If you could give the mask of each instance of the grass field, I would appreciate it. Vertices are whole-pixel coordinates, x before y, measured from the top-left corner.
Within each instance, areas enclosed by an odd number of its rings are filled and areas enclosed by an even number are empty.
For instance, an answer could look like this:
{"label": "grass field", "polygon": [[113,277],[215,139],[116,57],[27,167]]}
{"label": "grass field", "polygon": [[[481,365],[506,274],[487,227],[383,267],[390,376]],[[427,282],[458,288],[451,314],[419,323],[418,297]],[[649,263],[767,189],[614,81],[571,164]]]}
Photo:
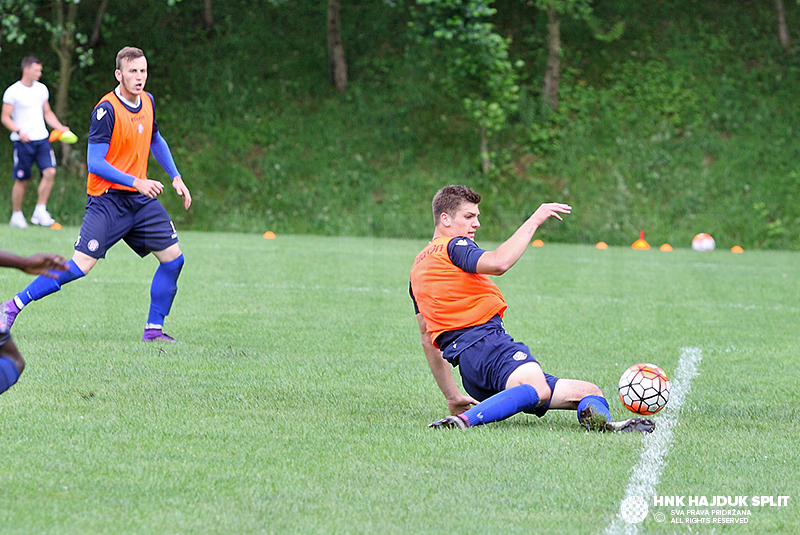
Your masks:
{"label": "grass field", "polygon": [[[425,241],[289,236],[266,241],[259,235],[183,232],[180,240],[187,259],[166,331],[185,343],[153,345],[140,342],[155,259],[141,260],[121,244],[85,278],[22,311],[12,333],[29,364],[19,383],[0,398],[0,535],[61,534],[468,534],[737,533],[800,533],[800,419],[797,414],[800,397],[798,254],[789,252],[695,253],[686,248],[667,252],[552,244],[529,250],[514,269],[497,280],[509,303],[505,326],[514,337],[527,343],[550,374],[592,380],[605,391],[616,419],[626,416],[616,393],[616,381],[628,364],[654,362],[673,376],[687,347],[703,355],[680,411],[656,415],[656,422],[674,417],[673,437],[663,448],[663,468],[650,483],[658,496],[789,496],[788,505],[735,507],[750,513],[745,524],[675,524],[692,510],[712,507],[654,507],[642,524],[619,524],[617,514],[641,457],[655,436],[589,434],[577,425],[574,414],[554,411],[542,419],[524,415],[464,432],[429,430],[425,424],[444,415],[446,407],[425,363],[407,290],[409,265]],[[48,250],[69,256],[78,229],[0,229],[0,247],[22,254]],[[7,299],[32,279],[19,271],[1,270],[0,297]]]}

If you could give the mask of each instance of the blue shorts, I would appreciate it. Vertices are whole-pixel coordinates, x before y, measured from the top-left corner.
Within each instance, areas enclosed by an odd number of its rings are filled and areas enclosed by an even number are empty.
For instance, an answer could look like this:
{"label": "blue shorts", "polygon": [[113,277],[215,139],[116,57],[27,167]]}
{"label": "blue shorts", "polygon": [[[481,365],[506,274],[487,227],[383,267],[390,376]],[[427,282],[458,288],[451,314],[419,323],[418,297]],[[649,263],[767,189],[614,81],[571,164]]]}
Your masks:
{"label": "blue shorts", "polygon": [[[526,345],[515,341],[504,330],[489,333],[460,353],[458,359],[458,364],[464,388],[475,399],[482,401],[495,394],[504,390],[509,377],[519,366],[529,362],[537,362]],[[541,417],[548,411],[549,401],[529,413]],[[559,378],[545,373],[546,381],[552,392]]]}
{"label": "blue shorts", "polygon": [[33,164],[35,161],[41,172],[49,168],[56,168],[56,161],[54,153],[48,139],[33,141],[25,143],[18,141],[13,141],[13,159],[12,178],[19,180],[27,180],[31,178],[31,172]]}
{"label": "blue shorts", "polygon": [[178,242],[176,230],[166,211],[156,198],[150,198],[137,192],[110,190],[99,196],[88,196],[86,210],[79,235],[74,246],[75,250],[97,259],[104,258],[107,251],[121,239],[135,252],[142,257],[154,251],[162,251]]}

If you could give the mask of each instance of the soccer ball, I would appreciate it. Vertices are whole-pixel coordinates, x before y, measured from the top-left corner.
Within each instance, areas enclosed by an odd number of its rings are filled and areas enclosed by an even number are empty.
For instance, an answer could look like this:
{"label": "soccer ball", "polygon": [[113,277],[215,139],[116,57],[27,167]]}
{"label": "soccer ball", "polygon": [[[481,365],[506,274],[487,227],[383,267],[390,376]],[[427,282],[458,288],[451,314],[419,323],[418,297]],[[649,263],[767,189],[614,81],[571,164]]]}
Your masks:
{"label": "soccer ball", "polygon": [[696,251],[702,252],[706,252],[713,251],[715,247],[715,241],[711,235],[704,233],[700,233],[695,236],[692,241],[692,249]]}
{"label": "soccer ball", "polygon": [[668,377],[660,367],[647,363],[639,363],[628,368],[622,375],[619,381],[619,394],[622,402],[630,411],[643,415],[654,414],[663,408],[669,400],[670,392],[670,385]]}

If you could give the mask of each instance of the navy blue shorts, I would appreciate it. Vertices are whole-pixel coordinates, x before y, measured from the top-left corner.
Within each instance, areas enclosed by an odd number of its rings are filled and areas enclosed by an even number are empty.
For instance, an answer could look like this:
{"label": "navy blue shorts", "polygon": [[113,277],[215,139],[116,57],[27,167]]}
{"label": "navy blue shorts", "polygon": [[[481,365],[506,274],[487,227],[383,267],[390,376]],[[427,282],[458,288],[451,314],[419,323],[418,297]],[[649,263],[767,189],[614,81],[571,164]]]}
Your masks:
{"label": "navy blue shorts", "polygon": [[[475,399],[482,401],[495,394],[504,390],[509,377],[519,366],[529,362],[537,362],[528,348],[524,343],[516,342],[504,331],[497,331],[488,334],[460,353],[458,360],[458,364],[464,388]],[[530,412],[540,417],[546,413],[549,408],[549,401]],[[546,381],[552,392],[559,378],[545,373]]]}
{"label": "navy blue shorts", "polygon": [[177,233],[167,212],[156,198],[150,198],[137,192],[111,190],[99,196],[88,196],[87,205],[80,232],[75,244],[75,249],[95,259],[104,258],[107,251],[121,239],[135,252],[142,257],[154,251],[162,251],[178,242]]}
{"label": "navy blue shorts", "polygon": [[13,142],[13,160],[12,177],[18,180],[27,180],[31,178],[31,172],[33,164],[35,161],[41,172],[49,168],[56,168],[56,161],[54,153],[48,139],[33,141],[25,143],[18,141]]}

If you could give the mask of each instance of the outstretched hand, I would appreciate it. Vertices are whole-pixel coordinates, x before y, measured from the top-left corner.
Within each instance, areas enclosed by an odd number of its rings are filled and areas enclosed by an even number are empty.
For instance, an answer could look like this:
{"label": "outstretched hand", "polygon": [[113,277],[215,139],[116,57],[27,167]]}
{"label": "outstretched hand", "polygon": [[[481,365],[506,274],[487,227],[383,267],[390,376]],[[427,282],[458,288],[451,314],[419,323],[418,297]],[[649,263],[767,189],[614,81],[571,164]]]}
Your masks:
{"label": "outstretched hand", "polygon": [[456,416],[463,413],[474,405],[478,404],[478,401],[469,396],[459,394],[456,398],[447,400],[447,404],[451,415]]}
{"label": "outstretched hand", "polygon": [[23,272],[34,275],[42,274],[51,278],[58,278],[58,272],[65,271],[69,268],[63,263],[67,260],[60,255],[54,254],[48,254],[38,253],[24,259],[20,268]]}
{"label": "outstretched hand", "polygon": [[561,203],[544,203],[537,209],[531,217],[536,226],[540,225],[550,217],[554,217],[559,220],[563,220],[560,214],[567,214],[571,213],[571,206]]}

